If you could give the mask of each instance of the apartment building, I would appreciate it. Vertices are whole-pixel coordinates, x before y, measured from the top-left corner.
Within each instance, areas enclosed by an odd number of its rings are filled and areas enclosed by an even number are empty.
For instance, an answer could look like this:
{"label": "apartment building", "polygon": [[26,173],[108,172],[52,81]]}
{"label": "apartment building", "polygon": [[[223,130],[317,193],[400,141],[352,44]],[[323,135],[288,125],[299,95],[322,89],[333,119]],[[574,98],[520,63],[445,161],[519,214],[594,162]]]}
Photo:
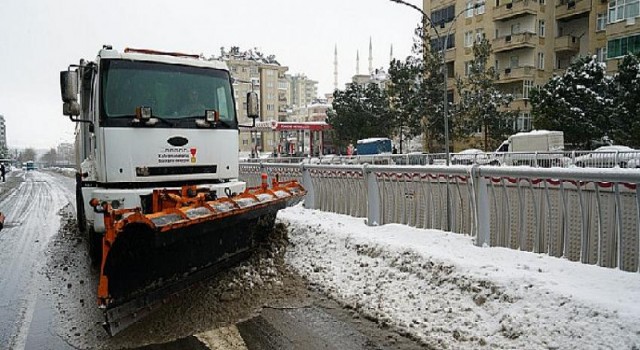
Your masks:
{"label": "apartment building", "polygon": [[[226,61],[234,79],[234,91],[239,124],[249,125],[253,122],[246,114],[247,102],[246,98],[248,91],[258,91],[260,103],[260,118],[256,122],[280,121],[286,118],[286,108],[288,104],[288,84],[285,74],[289,68],[280,65],[272,55],[266,56],[256,51],[250,50],[242,52],[236,46],[227,52],[223,51],[218,59]],[[271,152],[278,144],[275,133],[261,130],[257,128],[253,130],[241,128],[239,138],[239,152],[250,153],[255,150]]]}
{"label": "apartment building", "polygon": [[317,99],[318,93],[318,82],[310,79],[304,74],[298,74],[294,75],[285,75],[289,85],[289,97],[290,105],[300,108],[310,104]]}
{"label": "apartment building", "polygon": [[501,90],[514,95],[515,100],[509,107],[521,112],[514,126],[516,130],[531,130],[531,106],[529,102],[529,93],[532,87],[545,84],[555,73],[561,74],[577,56],[596,55],[600,61],[606,62],[608,71],[615,72],[619,58],[629,52],[640,53],[640,35],[639,0],[489,0],[483,3],[472,0],[423,0],[423,11],[429,15],[437,30],[430,29],[434,47],[440,48],[447,41],[445,57],[449,75],[448,83],[450,99],[454,98],[455,76],[466,76],[473,58],[472,48],[474,41],[484,37],[491,41],[493,52],[491,59],[499,73],[498,83]]}
{"label": "apartment building", "polygon": [[8,151],[6,133],[6,128],[5,119],[3,115],[0,115],[0,155],[4,155],[4,157],[8,157]]}

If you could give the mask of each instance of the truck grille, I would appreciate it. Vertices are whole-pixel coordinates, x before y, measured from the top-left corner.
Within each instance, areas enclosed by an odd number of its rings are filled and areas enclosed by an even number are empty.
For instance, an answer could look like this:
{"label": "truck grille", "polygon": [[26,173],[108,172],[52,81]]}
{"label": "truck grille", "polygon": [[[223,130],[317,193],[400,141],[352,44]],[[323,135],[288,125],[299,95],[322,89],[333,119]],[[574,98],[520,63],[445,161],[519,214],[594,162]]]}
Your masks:
{"label": "truck grille", "polygon": [[217,165],[203,165],[199,166],[187,166],[165,167],[136,167],[136,174],[138,177],[155,176],[177,175],[200,174],[215,174],[217,171]]}

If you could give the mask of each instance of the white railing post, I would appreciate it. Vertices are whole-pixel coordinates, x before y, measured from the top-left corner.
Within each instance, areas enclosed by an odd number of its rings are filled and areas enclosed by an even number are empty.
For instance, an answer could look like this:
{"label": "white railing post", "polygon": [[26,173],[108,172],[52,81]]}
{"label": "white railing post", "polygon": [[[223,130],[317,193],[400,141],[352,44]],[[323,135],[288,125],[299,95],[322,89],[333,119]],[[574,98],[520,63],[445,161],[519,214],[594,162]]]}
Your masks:
{"label": "white railing post", "polygon": [[478,165],[473,165],[470,170],[470,176],[472,183],[472,191],[474,191],[475,199],[475,203],[477,231],[476,244],[478,246],[483,246],[485,245],[490,246],[490,205],[488,191],[489,182],[480,174],[480,169]]}
{"label": "white railing post", "polygon": [[380,202],[379,189],[377,183],[375,174],[368,169],[368,165],[366,163],[363,167],[363,171],[364,179],[366,182],[366,186],[368,201],[367,206],[367,219],[366,224],[369,226],[377,226],[381,223],[380,216]]}
{"label": "white railing post", "polygon": [[313,184],[309,170],[303,165],[301,166],[302,172],[302,185],[307,192],[304,201],[304,207],[308,209],[315,209],[315,193],[314,189]]}

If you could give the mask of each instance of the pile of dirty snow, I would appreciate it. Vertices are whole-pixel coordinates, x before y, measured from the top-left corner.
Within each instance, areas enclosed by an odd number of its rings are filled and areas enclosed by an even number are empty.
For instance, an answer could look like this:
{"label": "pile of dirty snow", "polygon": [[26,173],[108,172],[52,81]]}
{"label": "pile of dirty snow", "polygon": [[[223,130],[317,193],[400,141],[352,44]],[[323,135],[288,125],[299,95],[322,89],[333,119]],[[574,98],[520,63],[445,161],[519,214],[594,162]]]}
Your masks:
{"label": "pile of dirty snow", "polygon": [[286,255],[287,263],[308,280],[311,286],[384,327],[396,328],[403,334],[433,348],[466,349],[489,348],[566,349],[570,348],[593,349],[609,348],[622,349],[640,349],[640,274],[582,264],[544,255],[499,248],[483,248],[474,246],[469,236],[435,230],[418,229],[396,224],[373,227],[366,226],[363,219],[306,209],[299,205],[279,212],[278,219],[289,227],[290,244]]}

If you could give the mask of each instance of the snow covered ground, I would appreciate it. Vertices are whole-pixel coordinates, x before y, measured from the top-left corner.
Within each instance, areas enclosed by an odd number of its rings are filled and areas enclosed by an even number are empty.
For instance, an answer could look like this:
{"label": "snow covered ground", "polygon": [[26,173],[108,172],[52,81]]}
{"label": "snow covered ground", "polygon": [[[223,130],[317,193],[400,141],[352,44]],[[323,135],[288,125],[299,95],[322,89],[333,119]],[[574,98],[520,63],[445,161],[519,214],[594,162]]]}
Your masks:
{"label": "snow covered ground", "polygon": [[299,205],[279,212],[278,219],[289,226],[290,245],[286,257],[288,263],[309,281],[312,286],[324,292],[337,301],[384,326],[396,327],[402,333],[423,343],[429,349],[473,349],[484,348],[521,349],[640,349],[640,274],[586,265],[544,255],[499,248],[477,248],[469,236],[435,230],[425,230],[394,224],[371,228],[364,224],[364,219],[307,209]]}

